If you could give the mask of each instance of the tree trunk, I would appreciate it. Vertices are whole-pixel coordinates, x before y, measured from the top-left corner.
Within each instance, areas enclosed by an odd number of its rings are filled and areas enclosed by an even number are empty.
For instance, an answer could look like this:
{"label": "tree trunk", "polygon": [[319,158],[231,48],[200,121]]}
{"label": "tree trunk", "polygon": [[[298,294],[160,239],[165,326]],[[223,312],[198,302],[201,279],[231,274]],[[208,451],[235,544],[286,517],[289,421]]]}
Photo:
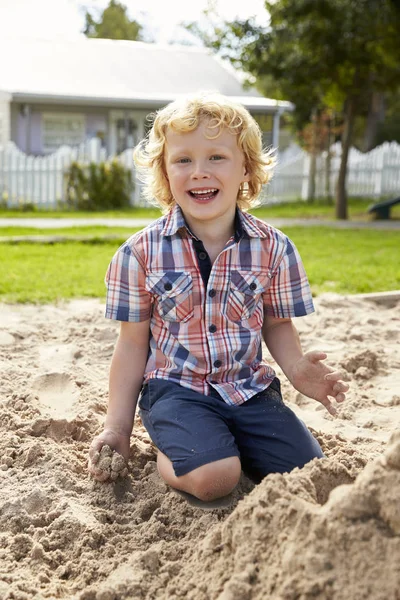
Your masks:
{"label": "tree trunk", "polygon": [[313,203],[315,201],[316,179],[316,173],[317,151],[317,129],[318,125],[317,120],[317,113],[316,109],[313,109],[312,114],[312,138],[310,158],[309,178],[308,191],[308,197],[307,199],[309,203]]}
{"label": "tree trunk", "polygon": [[327,150],[325,164],[325,195],[328,205],[333,206],[333,197],[331,191],[331,164],[332,154],[331,150],[332,140],[332,123],[333,119],[332,116],[329,116],[328,121],[327,147],[326,150]]}
{"label": "tree trunk", "polygon": [[372,91],[370,101],[363,143],[363,151],[368,152],[373,148],[376,137],[378,125],[384,120],[384,95],[382,92]]}
{"label": "tree trunk", "polygon": [[308,196],[307,201],[312,204],[315,200],[316,180],[316,170],[317,156],[315,150],[311,152],[310,158],[309,179],[308,192]]}
{"label": "tree trunk", "polygon": [[325,162],[325,195],[327,204],[331,206],[333,205],[333,198],[331,192],[331,187],[330,183],[331,175],[331,162],[332,154],[330,148],[328,146]]}
{"label": "tree trunk", "polygon": [[341,160],[336,190],[336,218],[341,219],[348,219],[347,202],[346,181],[348,157],[352,139],[352,135],[355,117],[356,107],[356,98],[353,96],[349,96],[345,103],[344,126],[342,136],[342,151]]}

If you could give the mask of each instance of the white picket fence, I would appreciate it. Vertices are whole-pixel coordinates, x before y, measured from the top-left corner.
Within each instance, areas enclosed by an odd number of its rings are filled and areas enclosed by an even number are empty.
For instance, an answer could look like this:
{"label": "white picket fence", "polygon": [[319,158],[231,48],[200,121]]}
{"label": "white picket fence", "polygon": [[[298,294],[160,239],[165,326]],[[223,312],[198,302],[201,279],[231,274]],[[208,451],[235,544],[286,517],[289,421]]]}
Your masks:
{"label": "white picket fence", "polygon": [[[22,152],[11,142],[4,147],[0,147],[0,200],[10,208],[31,203],[39,208],[55,208],[66,201],[66,173],[72,161],[97,163],[113,158],[108,156],[96,138],[76,148],[63,146],[54,154],[41,157],[27,155]],[[400,145],[392,142],[384,144],[365,154],[353,148],[350,152],[347,179],[347,188],[349,196],[379,198],[400,194]],[[263,192],[261,201],[287,201],[295,199],[307,199],[308,193],[310,156],[298,146],[293,145],[278,155],[278,162],[273,179]],[[144,205],[140,183],[136,180],[132,152],[131,148],[115,158],[131,171],[136,186],[131,198],[131,205]],[[322,154],[317,161],[316,188],[316,197],[326,196],[326,154]],[[339,143],[331,147],[330,190],[333,195],[340,165],[341,147]]]}
{"label": "white picket fence", "polygon": [[55,208],[66,202],[66,174],[72,162],[86,163],[93,162],[98,163],[115,158],[131,171],[135,186],[131,199],[132,206],[141,204],[140,193],[140,187],[135,180],[135,173],[132,150],[127,150],[119,156],[114,157],[108,156],[106,150],[102,147],[99,139],[95,138],[77,147],[62,146],[54,154],[45,156],[35,156],[27,155],[19,150],[14,143],[10,142],[4,147],[0,147],[0,202],[11,208],[27,204],[32,204],[38,208],[45,209]]}
{"label": "white picket fence", "polygon": [[[349,153],[346,185],[349,196],[378,198],[396,195],[400,195],[400,145],[395,142],[386,142],[367,153],[363,153],[352,147]],[[307,200],[308,196],[310,161],[310,156],[297,145],[292,145],[278,156],[278,162],[273,179],[267,190],[267,196],[278,201],[297,199]],[[330,164],[329,187],[330,193],[334,196],[336,183],[339,172],[342,148],[340,143],[336,143],[330,148],[331,158]],[[327,187],[326,183],[327,173],[326,163],[327,153],[323,152],[317,159],[316,180],[316,197],[327,197]]]}

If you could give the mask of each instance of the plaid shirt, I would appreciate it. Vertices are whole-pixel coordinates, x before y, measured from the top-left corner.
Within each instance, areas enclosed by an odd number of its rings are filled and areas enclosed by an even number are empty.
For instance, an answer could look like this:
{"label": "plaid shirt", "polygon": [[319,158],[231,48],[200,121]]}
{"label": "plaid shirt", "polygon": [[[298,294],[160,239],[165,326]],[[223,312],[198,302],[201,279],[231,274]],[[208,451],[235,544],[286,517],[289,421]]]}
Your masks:
{"label": "plaid shirt", "polygon": [[150,319],[150,346],[144,381],[154,378],[166,379],[207,395],[213,387],[228,404],[240,404],[269,386],[276,372],[262,360],[262,325],[265,314],[280,318],[302,316],[314,311],[310,287],[299,255],[294,245],[282,232],[242,211],[237,212],[240,224],[240,235],[232,236],[213,264],[206,285],[202,276],[195,247],[199,243],[187,227],[180,208],[176,205],[170,212],[127,240],[114,255],[106,275],[107,294],[106,317],[114,320],[138,322]]}

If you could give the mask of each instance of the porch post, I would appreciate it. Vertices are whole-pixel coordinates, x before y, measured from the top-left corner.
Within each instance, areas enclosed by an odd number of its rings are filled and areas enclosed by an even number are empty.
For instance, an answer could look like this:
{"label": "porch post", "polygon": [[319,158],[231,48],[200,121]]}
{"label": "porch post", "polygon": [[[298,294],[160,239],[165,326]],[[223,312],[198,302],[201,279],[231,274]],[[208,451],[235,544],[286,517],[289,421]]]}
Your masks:
{"label": "porch post", "polygon": [[[141,205],[141,191],[142,185],[136,176],[136,170],[133,164],[132,168],[134,176],[135,185],[134,196],[134,203],[137,207]],[[144,120],[147,116],[145,114],[141,113],[137,121],[138,126],[137,133],[138,138],[137,143],[141,141],[144,137],[145,133],[145,125]]]}
{"label": "porch post", "polygon": [[26,106],[25,113],[25,153],[30,155],[31,151],[31,107],[28,103]]}
{"label": "porch post", "polygon": [[0,146],[5,145],[11,140],[11,101],[12,97],[10,93],[0,92]]}
{"label": "porch post", "polygon": [[272,145],[274,149],[278,149],[279,145],[279,141],[280,121],[281,112],[279,109],[274,113],[273,120],[272,142]]}

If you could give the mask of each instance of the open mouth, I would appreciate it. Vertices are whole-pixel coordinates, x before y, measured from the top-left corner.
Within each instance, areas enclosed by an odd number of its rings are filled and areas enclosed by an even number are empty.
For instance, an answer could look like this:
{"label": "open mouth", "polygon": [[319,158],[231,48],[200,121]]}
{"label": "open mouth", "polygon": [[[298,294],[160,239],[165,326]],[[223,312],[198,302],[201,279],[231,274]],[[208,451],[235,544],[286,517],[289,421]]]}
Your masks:
{"label": "open mouth", "polygon": [[218,189],[214,188],[206,188],[208,189],[196,190],[189,190],[188,192],[191,197],[199,201],[207,201],[211,200],[215,198],[219,191]]}

